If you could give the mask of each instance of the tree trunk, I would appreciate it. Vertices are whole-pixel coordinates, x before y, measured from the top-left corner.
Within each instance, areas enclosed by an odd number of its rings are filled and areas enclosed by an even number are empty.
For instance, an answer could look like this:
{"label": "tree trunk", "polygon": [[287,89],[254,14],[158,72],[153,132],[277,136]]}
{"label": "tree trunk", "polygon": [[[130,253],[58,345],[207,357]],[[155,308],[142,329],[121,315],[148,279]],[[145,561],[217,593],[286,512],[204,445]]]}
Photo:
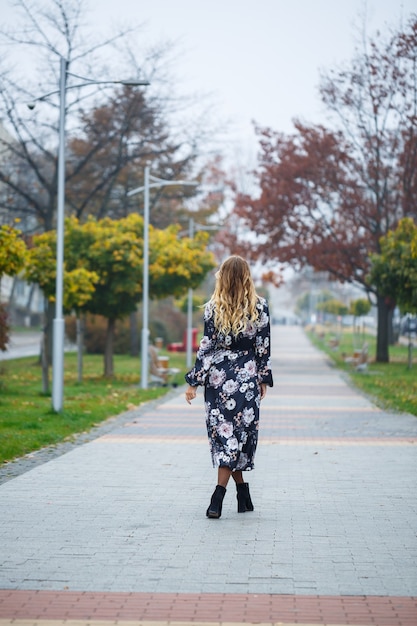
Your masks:
{"label": "tree trunk", "polygon": [[394,321],[394,308],[390,307],[388,313],[388,337],[389,345],[391,346],[396,344],[395,336],[393,323]]}
{"label": "tree trunk", "polygon": [[42,337],[41,341],[40,362],[42,373],[42,391],[45,395],[49,393],[49,368],[52,361],[52,330],[53,308],[52,304],[48,302],[44,296],[44,307]]}
{"label": "tree trunk", "polygon": [[36,286],[33,282],[30,287],[29,293],[26,304],[25,309],[26,316],[28,316],[30,320],[30,327],[32,324],[32,314],[31,309],[33,297],[35,290]]}
{"label": "tree trunk", "polygon": [[15,297],[16,289],[18,278],[16,275],[13,279],[11,292],[10,294],[8,306],[8,312],[9,322],[12,326],[16,324],[16,320],[15,301],[14,303]]}
{"label": "tree trunk", "polygon": [[46,324],[43,329],[41,343],[41,352],[40,356],[42,373],[42,391],[45,395],[49,393],[49,365],[47,355],[47,339]]}
{"label": "tree trunk", "polygon": [[55,303],[47,301],[46,304],[46,353],[48,365],[52,365],[53,343],[53,324],[55,316]]}
{"label": "tree trunk", "polygon": [[389,314],[390,308],[385,297],[378,295],[377,298],[377,334],[376,357],[376,362],[381,363],[389,363]]}
{"label": "tree trunk", "polygon": [[109,318],[108,323],[106,337],[105,351],[104,358],[104,377],[113,377],[113,346],[115,326],[116,320]]}
{"label": "tree trunk", "polygon": [[407,367],[410,371],[412,369],[413,355],[413,343],[411,337],[411,333],[409,333],[408,342],[408,358]]}
{"label": "tree trunk", "polygon": [[77,314],[76,323],[76,334],[77,356],[77,379],[79,383],[82,382],[83,376],[83,361],[84,339],[84,320]]}
{"label": "tree trunk", "polygon": [[130,314],[130,353],[132,357],[139,357],[139,344],[138,321],[138,314],[137,309]]}

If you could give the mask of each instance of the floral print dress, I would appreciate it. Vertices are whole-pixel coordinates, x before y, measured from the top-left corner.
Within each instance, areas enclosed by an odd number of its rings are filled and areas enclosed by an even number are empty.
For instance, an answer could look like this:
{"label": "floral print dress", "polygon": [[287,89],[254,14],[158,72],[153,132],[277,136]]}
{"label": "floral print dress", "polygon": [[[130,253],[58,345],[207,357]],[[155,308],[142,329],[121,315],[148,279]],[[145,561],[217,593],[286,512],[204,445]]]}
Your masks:
{"label": "floral print dress", "polygon": [[268,306],[266,300],[259,297],[257,305],[258,317],[255,323],[248,323],[246,330],[237,336],[221,334],[216,331],[214,324],[213,304],[207,303],[204,313],[204,335],[200,343],[193,369],[185,375],[185,380],[192,386],[202,385],[205,389],[205,405],[207,429],[212,459],[214,467],[225,466],[233,470],[252,470],[254,466],[254,459],[258,438],[260,398],[260,384],[264,383],[272,387],[273,381],[270,363],[270,327]]}

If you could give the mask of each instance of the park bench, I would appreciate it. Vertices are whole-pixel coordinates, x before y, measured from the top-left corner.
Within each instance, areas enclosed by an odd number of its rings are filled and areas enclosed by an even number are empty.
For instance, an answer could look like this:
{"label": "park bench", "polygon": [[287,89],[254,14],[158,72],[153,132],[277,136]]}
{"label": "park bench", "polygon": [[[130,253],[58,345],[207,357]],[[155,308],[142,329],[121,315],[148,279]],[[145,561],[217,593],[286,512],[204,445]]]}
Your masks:
{"label": "park bench", "polygon": [[364,371],[367,369],[369,352],[369,347],[367,342],[364,343],[361,349],[354,350],[353,355],[344,359],[346,363],[350,363],[358,371]]}
{"label": "park bench", "polygon": [[167,386],[175,375],[179,373],[180,369],[169,367],[169,356],[160,356],[155,346],[151,344],[149,347],[149,383],[158,386]]}

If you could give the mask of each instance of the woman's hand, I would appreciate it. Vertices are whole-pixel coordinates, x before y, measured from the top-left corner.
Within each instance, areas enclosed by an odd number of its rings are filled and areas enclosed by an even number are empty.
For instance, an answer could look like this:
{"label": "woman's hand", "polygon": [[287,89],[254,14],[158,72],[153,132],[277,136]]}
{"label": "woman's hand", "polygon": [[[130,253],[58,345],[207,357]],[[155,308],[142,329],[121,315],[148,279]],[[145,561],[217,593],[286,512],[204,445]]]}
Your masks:
{"label": "woman's hand", "polygon": [[196,396],[197,390],[198,389],[194,386],[189,385],[185,393],[185,398],[189,405],[191,402]]}
{"label": "woman's hand", "polygon": [[266,395],[267,389],[267,385],[263,383],[261,383],[260,388],[261,393],[260,396],[261,401]]}

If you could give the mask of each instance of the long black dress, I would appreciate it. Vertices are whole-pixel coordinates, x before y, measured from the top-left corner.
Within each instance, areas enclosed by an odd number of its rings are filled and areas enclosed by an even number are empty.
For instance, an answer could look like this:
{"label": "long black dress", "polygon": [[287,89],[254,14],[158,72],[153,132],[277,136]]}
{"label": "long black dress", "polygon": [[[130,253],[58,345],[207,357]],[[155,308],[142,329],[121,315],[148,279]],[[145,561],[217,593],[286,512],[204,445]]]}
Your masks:
{"label": "long black dress", "polygon": [[225,335],[216,331],[214,324],[213,304],[207,303],[204,313],[204,335],[200,343],[193,369],[185,375],[185,380],[192,386],[205,386],[205,404],[207,429],[212,459],[214,467],[225,466],[233,470],[252,470],[254,466],[254,459],[258,438],[260,398],[260,384],[264,383],[272,387],[273,381],[270,363],[270,329],[268,305],[265,299],[259,297],[257,305],[258,317],[256,323],[248,323],[246,330],[235,337],[231,334]]}

